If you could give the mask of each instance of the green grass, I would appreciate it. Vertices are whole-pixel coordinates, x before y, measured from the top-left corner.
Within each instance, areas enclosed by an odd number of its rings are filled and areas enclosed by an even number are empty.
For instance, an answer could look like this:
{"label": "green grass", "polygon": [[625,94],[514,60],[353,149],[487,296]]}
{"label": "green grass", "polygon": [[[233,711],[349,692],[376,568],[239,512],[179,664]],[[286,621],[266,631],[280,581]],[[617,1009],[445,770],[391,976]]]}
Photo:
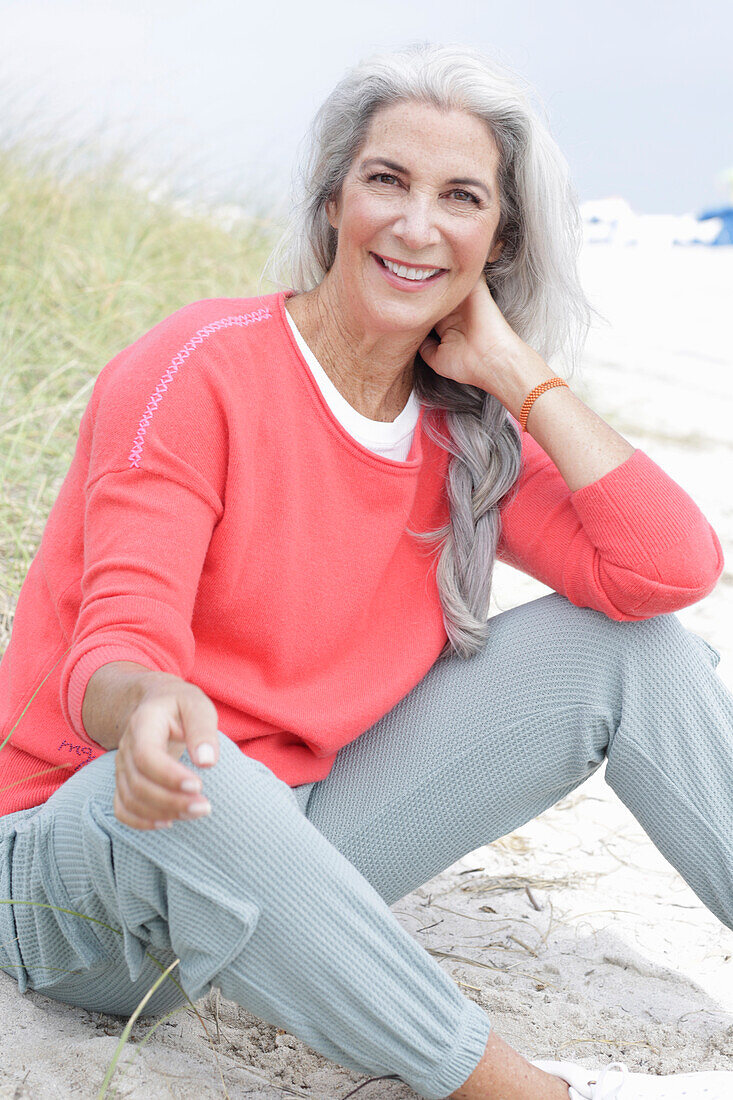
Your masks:
{"label": "green grass", "polygon": [[[0,439],[0,654],[7,645],[19,590],[40,541],[45,521],[71,461],[80,420],[97,374],[116,353],[180,306],[201,298],[256,294],[259,275],[280,227],[273,220],[250,214],[226,228],[216,213],[171,195],[160,200],[133,182],[134,167],[121,153],[105,160],[91,147],[47,146],[38,150],[22,139],[4,140],[0,149]],[[98,1095],[105,1097],[129,1033],[144,1004],[144,1000],[127,1023]],[[210,1042],[210,1036],[198,1011],[192,1006]],[[166,972],[156,982],[175,979]]]}
{"label": "green grass", "polygon": [[170,313],[196,299],[220,296],[234,297],[256,294],[259,275],[280,226],[268,218],[250,214],[227,230],[214,212],[172,196],[158,200],[135,184],[132,166],[121,153],[104,159],[91,148],[67,147],[29,148],[28,140],[14,139],[0,147],[0,494],[0,653],[7,643],[18,592],[40,539],[46,518],[71,460],[80,420],[98,372],[117,353]]}

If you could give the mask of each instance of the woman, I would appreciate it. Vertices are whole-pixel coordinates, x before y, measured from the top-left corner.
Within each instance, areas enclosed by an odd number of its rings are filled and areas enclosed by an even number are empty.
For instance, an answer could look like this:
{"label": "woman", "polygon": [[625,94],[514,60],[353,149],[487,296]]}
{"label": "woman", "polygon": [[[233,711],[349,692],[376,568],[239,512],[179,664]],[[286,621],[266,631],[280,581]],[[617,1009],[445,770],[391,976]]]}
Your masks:
{"label": "woman", "polygon": [[[618,1062],[596,1074],[568,1063],[526,1061],[495,1034],[486,1013],[466,997],[395,919],[388,906],[477,847],[510,832],[568,794],[608,758],[607,780],[707,906],[733,927],[730,856],[732,698],[715,673],[719,655],[672,613],[710,593],[723,567],[720,541],[697,506],[655,463],[598,417],[546,363],[557,350],[576,357],[589,313],[577,281],[578,218],[564,160],[515,80],[472,49],[421,45],[374,57],[346,74],[315,116],[303,197],[277,255],[292,284],[274,294],[193,302],[124,349],[102,370],[82,421],[77,450],[20,595],[11,641],[0,668],[3,723],[0,895],[17,903],[0,907],[0,963],[19,983],[65,1003],[129,1014],[165,966],[181,961],[146,1004],[157,1015],[212,987],[358,1073],[397,1075],[424,1097],[576,1098],[723,1096],[733,1074],[704,1073],[664,1079],[630,1073]],[[497,555],[557,590],[487,621],[492,568]],[[437,538],[437,569],[423,544]]]}

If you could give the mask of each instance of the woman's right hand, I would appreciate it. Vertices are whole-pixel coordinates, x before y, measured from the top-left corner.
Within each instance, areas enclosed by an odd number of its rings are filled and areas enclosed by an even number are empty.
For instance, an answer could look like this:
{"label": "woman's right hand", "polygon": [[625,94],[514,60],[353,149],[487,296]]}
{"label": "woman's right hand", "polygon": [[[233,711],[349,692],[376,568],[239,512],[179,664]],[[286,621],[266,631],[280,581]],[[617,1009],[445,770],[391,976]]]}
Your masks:
{"label": "woman's right hand", "polygon": [[[212,809],[201,793],[201,776],[178,761],[186,748],[193,763],[202,767],[214,766],[219,757],[218,719],[215,706],[200,688],[172,674],[150,670],[130,662],[113,662],[99,668],[89,680],[83,703],[83,722],[88,735],[108,750],[116,747],[114,812],[118,820],[132,827],[145,830],[204,815]],[[195,812],[196,803],[203,804],[203,811]],[[202,748],[209,759],[199,757]]]}
{"label": "woman's right hand", "polygon": [[[201,793],[202,782],[197,774],[178,761],[185,748],[196,765],[211,766],[217,761],[219,753],[216,709],[210,699],[196,686],[168,673],[148,673],[143,682],[143,697],[129,716],[118,746],[116,766],[115,816],[126,825],[143,830],[171,825],[175,820],[191,820],[210,813],[212,807]],[[204,758],[198,757],[203,747]]]}

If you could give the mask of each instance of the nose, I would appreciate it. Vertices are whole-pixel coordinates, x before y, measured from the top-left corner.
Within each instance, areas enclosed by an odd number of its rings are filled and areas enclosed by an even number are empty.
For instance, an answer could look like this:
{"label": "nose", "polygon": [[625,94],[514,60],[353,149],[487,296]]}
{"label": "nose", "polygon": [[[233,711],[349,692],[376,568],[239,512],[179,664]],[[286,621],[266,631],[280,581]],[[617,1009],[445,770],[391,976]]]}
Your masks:
{"label": "nose", "polygon": [[430,197],[413,192],[406,197],[393,227],[394,234],[409,248],[416,251],[436,245],[440,242],[440,234],[437,222],[437,213]]}

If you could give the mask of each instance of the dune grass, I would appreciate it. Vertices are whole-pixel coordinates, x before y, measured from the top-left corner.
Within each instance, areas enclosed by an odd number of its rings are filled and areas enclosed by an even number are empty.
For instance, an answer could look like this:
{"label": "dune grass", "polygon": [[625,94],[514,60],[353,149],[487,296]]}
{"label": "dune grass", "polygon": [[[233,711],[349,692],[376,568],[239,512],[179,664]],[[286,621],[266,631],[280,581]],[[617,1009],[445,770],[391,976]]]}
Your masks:
{"label": "dune grass", "polygon": [[133,168],[122,153],[104,158],[93,149],[56,145],[40,148],[19,137],[0,146],[0,653],[6,647],[18,592],[37,548],[47,515],[70,463],[81,418],[97,374],[112,357],[163,318],[189,302],[202,298],[256,295],[259,275],[279,227],[273,220],[247,214],[225,226],[215,212],[158,186],[136,186]]}
{"label": "dune grass", "polygon": [[[104,159],[94,148],[53,144],[37,147],[20,137],[0,144],[0,516],[0,654],[7,646],[19,590],[39,543],[46,519],[71,461],[80,420],[97,374],[112,357],[163,318],[189,302],[202,298],[256,295],[259,273],[280,229],[275,221],[252,214],[224,218],[158,184],[136,185],[133,166],[123,153]],[[130,1030],[153,986],[127,1023],[98,1094],[105,1097]],[[166,971],[157,981],[176,979]],[[210,1040],[202,1016],[192,1006]]]}

